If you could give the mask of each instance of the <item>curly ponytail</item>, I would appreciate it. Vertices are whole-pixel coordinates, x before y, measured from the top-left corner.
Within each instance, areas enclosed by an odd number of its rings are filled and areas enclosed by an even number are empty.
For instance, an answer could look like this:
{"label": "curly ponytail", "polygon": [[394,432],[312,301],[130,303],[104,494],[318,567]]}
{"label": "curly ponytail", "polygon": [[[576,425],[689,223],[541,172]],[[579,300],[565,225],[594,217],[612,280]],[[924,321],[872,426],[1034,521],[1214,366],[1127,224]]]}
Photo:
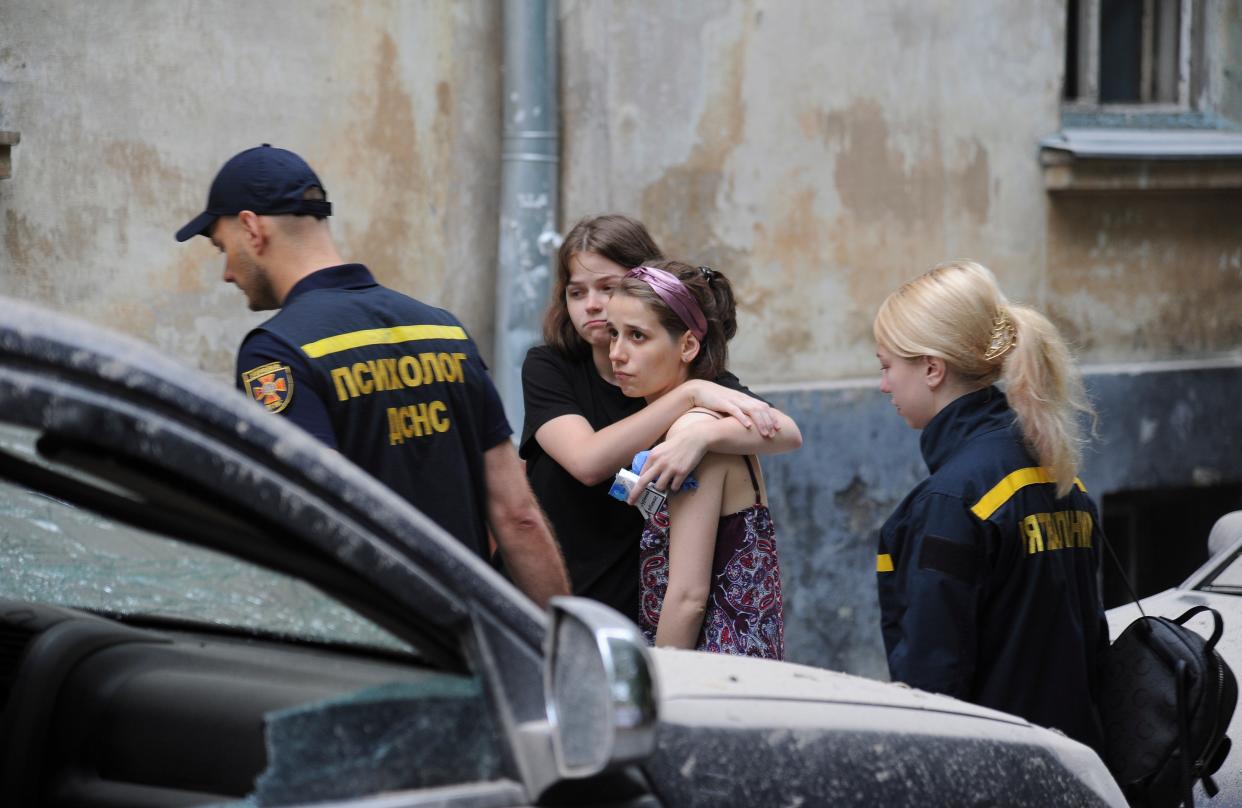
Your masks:
{"label": "curly ponytail", "polygon": [[926,356],[939,356],[961,381],[975,388],[1002,382],[1026,444],[1039,464],[1048,468],[1057,484],[1057,496],[1064,496],[1071,488],[1081,460],[1082,440],[1078,418],[1080,413],[1094,414],[1086,397],[1079,372],[1068,349],[1054,325],[1033,308],[1009,304],[989,269],[972,261],[952,261],[941,264],[897,289],[883,302],[872,326],[877,344],[906,360]]}

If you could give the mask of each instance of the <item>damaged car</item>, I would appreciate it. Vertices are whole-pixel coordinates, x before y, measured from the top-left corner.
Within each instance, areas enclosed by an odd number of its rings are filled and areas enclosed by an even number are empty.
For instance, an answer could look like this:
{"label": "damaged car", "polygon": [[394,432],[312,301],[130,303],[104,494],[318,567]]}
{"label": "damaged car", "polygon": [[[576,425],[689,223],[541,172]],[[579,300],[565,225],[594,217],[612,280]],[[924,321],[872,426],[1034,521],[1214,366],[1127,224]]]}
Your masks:
{"label": "damaged car", "polygon": [[1125,805],[1108,772],[1091,749],[1019,718],[899,686],[793,664],[647,648],[634,624],[595,602],[563,597],[542,613],[496,572],[398,496],[303,432],[144,344],[18,301],[0,304],[0,805],[65,807],[336,805],[353,808],[570,806]]}

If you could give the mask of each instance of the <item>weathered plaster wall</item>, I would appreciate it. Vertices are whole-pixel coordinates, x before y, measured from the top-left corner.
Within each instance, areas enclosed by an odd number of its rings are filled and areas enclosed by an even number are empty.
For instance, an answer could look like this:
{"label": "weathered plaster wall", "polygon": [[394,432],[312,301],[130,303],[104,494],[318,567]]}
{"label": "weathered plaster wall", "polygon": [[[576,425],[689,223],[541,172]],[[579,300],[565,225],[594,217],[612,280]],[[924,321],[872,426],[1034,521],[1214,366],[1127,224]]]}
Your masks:
{"label": "weathered plaster wall", "polygon": [[733,363],[748,381],[786,383],[871,373],[870,323],[877,304],[900,281],[948,256],[974,256],[992,265],[1018,296],[1038,296],[1043,289],[1045,201],[1034,144],[1057,127],[1063,21],[1054,4],[990,3],[986,14],[963,14],[960,3],[911,0],[865,4],[845,2],[717,2],[688,4],[565,2],[562,7],[565,219],[611,210],[627,211],[645,220],[669,253],[711,263],[731,277],[739,293],[742,317]]}
{"label": "weathered plaster wall", "polygon": [[1050,204],[1046,311],[1055,318],[1084,359],[1095,361],[1155,360],[1230,354],[1242,356],[1242,202],[1242,192],[1162,194],[1141,193],[1056,196]]}
{"label": "weathered plaster wall", "polygon": [[383,282],[459,312],[483,346],[490,346],[497,217],[500,8],[488,2],[354,4],[293,0],[257,4],[204,0],[92,4],[61,0],[0,0],[0,128],[21,131],[22,143],[13,150],[14,177],[0,182],[0,293],[37,301],[146,338],[190,363],[222,376],[232,373],[232,355],[242,334],[264,316],[249,313],[239,292],[220,282],[221,261],[204,238],[178,246],[171,233],[203,207],[210,181],[224,159],[264,141],[298,151],[318,170],[336,209],[332,224],[345,256],[368,262]]}
{"label": "weathered plaster wall", "polygon": [[[732,364],[748,382],[788,385],[874,373],[869,321],[881,298],[902,280],[949,256],[975,257],[994,267],[1011,296],[1045,306],[1091,360],[1108,361],[1235,352],[1242,341],[1242,235],[1237,194],[1050,198],[1043,188],[1034,144],[1058,127],[1065,7],[1056,2],[988,2],[986,15],[951,0],[897,0],[864,4],[835,0],[712,0],[691,4],[563,1],[560,6],[565,225],[584,214],[623,209],[646,220],[670,253],[714,264],[734,280],[742,309]],[[239,294],[218,282],[219,262],[205,242],[175,245],[169,233],[200,207],[212,174],[226,156],[263,140],[297,149],[319,167],[339,212],[334,225],[346,253],[369,262],[383,280],[459,311],[486,349],[492,338],[498,150],[500,7],[491,3],[277,2],[256,6],[221,0],[91,4],[0,0],[6,32],[0,47],[0,127],[22,131],[13,179],[0,182],[0,289],[137,333],[212,372],[226,373],[240,332],[262,317],[244,311]],[[1242,13],[1224,3],[1214,97],[1226,112],[1235,106]]]}
{"label": "weathered plaster wall", "polygon": [[[616,209],[645,220],[669,253],[714,264],[736,283],[742,316],[732,364],[748,382],[788,384],[873,373],[870,320],[881,299],[901,281],[948,257],[973,257],[993,267],[1010,296],[1045,308],[1092,362],[1231,353],[1242,349],[1242,194],[1052,198],[1043,188],[1036,143],[1058,129],[1065,12],[1063,3],[987,3],[987,13],[971,13],[970,4],[897,0],[882,3],[806,2],[603,3],[566,1],[562,5],[565,219]],[[1229,113],[1238,78],[1239,12],[1214,6],[1218,56],[1212,101]]]}

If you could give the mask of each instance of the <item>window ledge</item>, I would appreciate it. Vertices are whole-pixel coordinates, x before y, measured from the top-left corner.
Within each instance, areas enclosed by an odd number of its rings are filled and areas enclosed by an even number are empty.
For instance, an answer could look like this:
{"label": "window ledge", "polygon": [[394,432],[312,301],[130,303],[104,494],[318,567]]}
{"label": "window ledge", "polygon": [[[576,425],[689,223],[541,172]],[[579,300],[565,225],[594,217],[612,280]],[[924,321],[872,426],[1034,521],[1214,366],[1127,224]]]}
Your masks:
{"label": "window ledge", "polygon": [[11,161],[11,147],[20,143],[20,134],[16,132],[4,131],[0,131],[0,179],[5,179],[11,177],[12,172]]}
{"label": "window ledge", "polygon": [[1242,190],[1242,133],[1198,130],[1067,129],[1040,142],[1040,156],[1046,190],[1050,192],[1134,191],[1201,191]]}

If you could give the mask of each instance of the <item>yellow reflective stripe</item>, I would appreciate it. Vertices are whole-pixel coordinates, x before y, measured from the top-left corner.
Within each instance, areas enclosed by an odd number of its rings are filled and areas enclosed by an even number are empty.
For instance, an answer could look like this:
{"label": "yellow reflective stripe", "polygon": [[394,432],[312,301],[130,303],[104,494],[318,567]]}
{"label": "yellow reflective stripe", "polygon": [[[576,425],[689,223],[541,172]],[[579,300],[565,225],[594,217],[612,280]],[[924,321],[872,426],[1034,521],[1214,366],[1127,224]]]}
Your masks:
{"label": "yellow reflective stripe", "polygon": [[467,336],[463,328],[458,326],[436,325],[408,325],[386,328],[363,330],[333,336],[302,345],[302,350],[311,358],[318,358],[330,354],[355,348],[373,345],[398,343],[411,341],[439,339],[452,340],[466,340]]}
{"label": "yellow reflective stripe", "polygon": [[894,568],[891,555],[886,553],[877,555],[877,572],[882,573],[893,572]]}
{"label": "yellow reflective stripe", "polygon": [[[1027,485],[1055,482],[1050,470],[1046,467],[1028,467],[1010,473],[996,485],[970,509],[980,520],[986,520],[1002,506],[1019,490]],[[1083,493],[1087,491],[1077,476],[1073,482]]]}
{"label": "yellow reflective stripe", "polygon": [[1018,490],[1029,485],[1052,482],[1052,476],[1046,467],[1028,467],[1010,473],[996,485],[971,508],[972,512],[979,518],[985,520],[1008,501]]}

